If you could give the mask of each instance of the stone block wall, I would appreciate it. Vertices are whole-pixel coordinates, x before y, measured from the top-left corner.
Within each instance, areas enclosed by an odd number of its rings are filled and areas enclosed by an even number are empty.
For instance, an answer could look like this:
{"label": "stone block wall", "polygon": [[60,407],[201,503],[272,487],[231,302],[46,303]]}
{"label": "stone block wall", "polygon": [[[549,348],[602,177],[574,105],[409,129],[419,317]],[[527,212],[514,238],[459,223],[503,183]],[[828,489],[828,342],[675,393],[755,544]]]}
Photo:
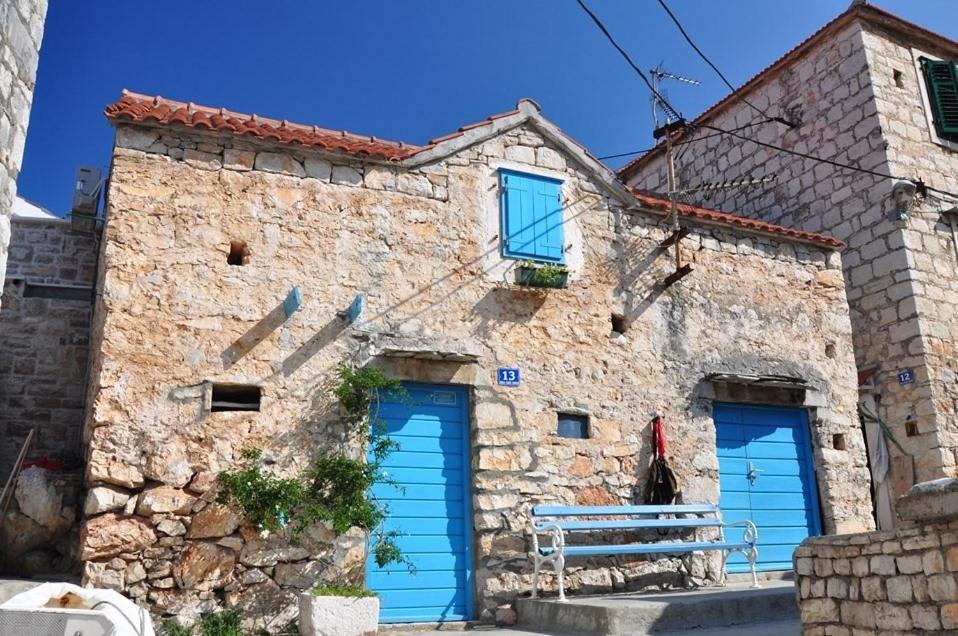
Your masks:
{"label": "stone block wall", "polygon": [[16,181],[20,171],[35,82],[39,53],[47,7],[47,0],[22,0],[17,2],[7,1],[0,3],[0,281],[5,279],[4,273],[10,234],[10,221],[13,202],[16,195]]}
{"label": "stone block wall", "polygon": [[[955,304],[958,300],[954,246],[940,214],[941,204],[925,202],[905,221],[898,220],[891,194],[894,180],[846,170],[797,157],[726,136],[715,136],[692,145],[678,166],[683,186],[742,177],[777,176],[775,184],[715,193],[694,201],[710,207],[810,231],[825,231],[849,243],[842,255],[858,368],[879,368],[872,377],[879,400],[878,413],[907,451],[903,454],[891,445],[893,494],[901,495],[915,482],[953,474],[958,440],[953,431],[958,421],[955,390]],[[923,179],[930,185],[955,191],[956,153],[931,142],[911,51],[901,39],[877,28],[867,20],[850,20],[830,29],[798,58],[775,72],[748,93],[749,102],[800,124],[794,129],[768,122],[742,101],[732,102],[708,122],[728,130],[747,125],[739,133],[785,148],[887,174]],[[656,154],[629,176],[630,185],[653,190],[665,189],[665,158]],[[898,371],[913,370],[916,382],[903,385],[897,381]]]}
{"label": "stone block wall", "polygon": [[[602,182],[532,124],[522,125],[415,169],[354,161],[332,155],[169,127],[118,126],[101,263],[102,296],[94,320],[94,356],[87,424],[89,494],[81,543],[86,583],[117,588],[161,614],[189,617],[227,602],[277,625],[290,614],[297,590],[336,575],[321,559],[332,554],[357,579],[362,573],[362,554],[355,537],[335,539],[322,528],[298,545],[259,537],[231,512],[213,504],[215,474],[234,465],[242,448],[258,444],[277,458],[277,471],[292,475],[326,443],[335,405],[324,387],[339,362],[365,363],[378,337],[474,342],[480,359],[474,363],[374,357],[372,361],[404,380],[465,385],[470,390],[476,617],[484,621],[514,622],[511,600],[531,587],[527,510],[535,503],[629,503],[641,492],[649,464],[648,420],[658,412],[670,423],[671,457],[687,502],[718,500],[718,465],[706,374],[721,371],[803,377],[816,388],[821,400],[809,406],[825,529],[849,532],[871,527],[865,454],[855,415],[857,395],[843,282],[838,257],[818,247],[715,227],[697,227],[683,244],[696,272],[666,291],[659,284],[674,265],[657,244],[670,232],[661,215],[617,205]],[[570,262],[575,263],[569,288],[538,293],[513,286],[498,251],[497,171],[501,166],[528,170],[562,178]],[[571,562],[570,589],[583,591],[625,590],[680,580],[676,560]],[[263,387],[262,409],[254,413],[210,413],[202,406],[205,382],[251,382]],[[292,318],[237,357],[235,344],[280,303],[294,284],[302,288],[303,306]],[[569,439],[556,436],[556,413],[569,410],[590,415],[590,439]],[[336,316],[360,292],[367,304],[359,328],[347,328]],[[496,368],[521,365],[524,383],[515,389],[495,385]],[[250,257],[243,267],[226,264],[231,239],[245,241]],[[715,563],[701,558],[693,568],[700,581],[716,575]],[[612,332],[612,313],[626,316],[626,334]],[[832,445],[836,433],[845,434],[845,449]]]}
{"label": "stone block wall", "polygon": [[[939,484],[918,484],[899,504],[899,510],[904,513],[902,526],[892,531],[809,538],[796,550],[794,558],[803,636],[853,636],[868,634],[896,635],[903,634],[958,634],[958,517],[954,497],[954,480],[940,480]],[[952,482],[949,487],[940,482]]]}
{"label": "stone block wall", "polygon": [[[954,476],[958,470],[958,302],[958,233],[952,234],[952,219],[942,212],[958,205],[958,201],[929,192],[929,196],[918,200],[901,226],[902,244],[899,251],[896,277],[909,284],[911,295],[899,302],[899,319],[917,316],[917,333],[911,326],[901,335],[906,354],[900,361],[900,368],[916,367],[916,382],[903,388],[906,399],[891,407],[888,416],[891,421],[909,420],[915,424],[908,441],[916,453],[918,480],[941,476]],[[955,53],[929,42],[919,41],[876,26],[868,26],[863,35],[880,123],[887,147],[888,170],[893,174],[922,179],[928,186],[958,193],[958,144],[947,145],[939,139],[930,122],[925,100],[926,87],[918,65],[919,58],[954,59]]]}
{"label": "stone block wall", "polygon": [[[78,468],[83,457],[82,434],[89,340],[93,303],[93,287],[99,244],[95,236],[73,233],[69,222],[14,218],[3,304],[0,308],[0,474],[7,476],[30,429],[35,427],[37,434],[30,458],[45,456],[62,462],[69,467]],[[79,294],[77,299],[43,297],[58,293]]]}

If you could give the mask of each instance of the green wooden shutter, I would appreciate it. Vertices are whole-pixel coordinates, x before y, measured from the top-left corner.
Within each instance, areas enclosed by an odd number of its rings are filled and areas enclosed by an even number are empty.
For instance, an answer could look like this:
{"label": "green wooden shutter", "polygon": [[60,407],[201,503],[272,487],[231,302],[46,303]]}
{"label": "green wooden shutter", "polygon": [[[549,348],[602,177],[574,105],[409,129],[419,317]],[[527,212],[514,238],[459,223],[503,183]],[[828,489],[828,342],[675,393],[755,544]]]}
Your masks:
{"label": "green wooden shutter", "polygon": [[946,61],[939,61],[922,58],[921,63],[925,77],[933,112],[934,123],[940,136],[951,139],[958,140],[958,67],[954,62]]}

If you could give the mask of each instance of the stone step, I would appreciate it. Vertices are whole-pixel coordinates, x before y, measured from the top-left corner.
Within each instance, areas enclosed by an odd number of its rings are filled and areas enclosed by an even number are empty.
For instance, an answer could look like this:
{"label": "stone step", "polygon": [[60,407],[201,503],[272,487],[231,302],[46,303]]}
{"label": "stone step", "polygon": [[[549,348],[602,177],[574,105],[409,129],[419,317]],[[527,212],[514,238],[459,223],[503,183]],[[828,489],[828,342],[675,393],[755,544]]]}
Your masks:
{"label": "stone step", "polygon": [[520,627],[529,631],[580,636],[629,636],[702,630],[797,619],[798,613],[794,584],[790,581],[766,581],[761,589],[751,589],[745,584],[730,584],[726,587],[661,593],[638,593],[569,597],[567,602],[562,603],[553,598],[517,599],[517,608]]}

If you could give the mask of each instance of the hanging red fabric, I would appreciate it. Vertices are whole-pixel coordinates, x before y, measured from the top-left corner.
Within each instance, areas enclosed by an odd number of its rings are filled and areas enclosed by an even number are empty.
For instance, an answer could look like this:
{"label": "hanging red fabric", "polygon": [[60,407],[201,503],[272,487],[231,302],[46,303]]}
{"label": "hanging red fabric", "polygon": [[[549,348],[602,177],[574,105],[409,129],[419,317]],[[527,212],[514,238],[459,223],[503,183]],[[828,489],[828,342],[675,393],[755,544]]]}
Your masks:
{"label": "hanging red fabric", "polygon": [[665,458],[666,452],[666,444],[663,427],[663,421],[661,416],[656,416],[653,422],[653,433],[656,447],[657,457],[661,458]]}

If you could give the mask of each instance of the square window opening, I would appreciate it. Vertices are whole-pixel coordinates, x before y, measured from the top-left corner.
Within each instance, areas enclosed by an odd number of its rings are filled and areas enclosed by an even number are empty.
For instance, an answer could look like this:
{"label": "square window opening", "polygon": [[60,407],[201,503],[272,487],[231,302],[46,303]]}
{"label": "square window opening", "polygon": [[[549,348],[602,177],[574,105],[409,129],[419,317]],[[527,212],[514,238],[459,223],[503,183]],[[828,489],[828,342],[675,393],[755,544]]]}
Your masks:
{"label": "square window opening", "polygon": [[261,387],[256,385],[236,384],[225,384],[213,383],[212,390],[210,412],[242,411],[260,411],[261,403]]}
{"label": "square window opening", "polygon": [[576,439],[587,439],[590,437],[589,432],[589,415],[566,413],[557,413],[557,436],[562,437]]}
{"label": "square window opening", "polygon": [[904,88],[903,72],[897,69],[893,69],[893,79],[896,87],[900,88]]}
{"label": "square window opening", "polygon": [[246,243],[240,240],[232,240],[230,243],[230,248],[227,260],[228,264],[232,266],[243,266],[248,264],[250,255],[249,249]]}
{"label": "square window opening", "polygon": [[905,431],[907,437],[914,437],[919,435],[918,426],[917,421],[910,419],[905,421]]}
{"label": "square window opening", "polygon": [[611,325],[613,334],[624,334],[627,330],[629,326],[627,317],[623,314],[613,313],[611,316]]}
{"label": "square window opening", "polygon": [[845,434],[839,433],[833,435],[833,448],[836,450],[846,450],[846,441]]}

